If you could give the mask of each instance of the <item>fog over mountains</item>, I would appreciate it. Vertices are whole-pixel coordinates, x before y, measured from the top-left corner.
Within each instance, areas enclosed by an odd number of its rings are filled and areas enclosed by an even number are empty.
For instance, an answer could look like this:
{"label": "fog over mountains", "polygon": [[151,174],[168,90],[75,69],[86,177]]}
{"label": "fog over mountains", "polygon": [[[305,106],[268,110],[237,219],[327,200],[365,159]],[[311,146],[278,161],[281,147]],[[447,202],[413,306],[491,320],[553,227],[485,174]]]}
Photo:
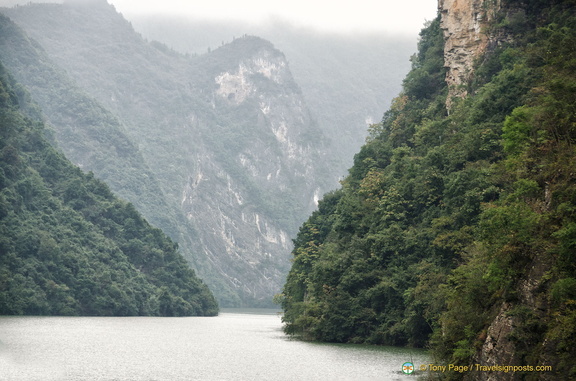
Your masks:
{"label": "fog over mountains", "polygon": [[[366,86],[370,73],[354,69],[362,66],[361,49],[355,44],[357,65],[343,65],[346,41],[319,36],[307,38],[296,33],[286,44],[294,60],[261,37],[239,36],[203,54],[181,54],[168,46],[176,46],[167,33],[165,40],[169,45],[144,39],[122,15],[103,0],[85,3],[37,4],[2,10],[24,30],[0,36],[1,60],[38,103],[54,133],[55,144],[76,164],[107,182],[114,192],[131,202],[153,224],[161,228],[179,244],[180,251],[213,291],[222,306],[270,306],[272,296],[281,289],[290,264],[291,240],[322,194],[336,186],[338,178],[344,175],[351,156],[364,139],[367,119],[379,119],[378,105],[360,106],[363,97],[374,99],[384,98]],[[391,48],[389,61],[382,61],[383,67],[389,67],[390,96],[396,92],[401,79],[400,51]],[[300,84],[292,76],[292,67],[298,67]],[[377,65],[378,59],[366,60],[368,68]],[[310,42],[296,49],[298,40]]]}
{"label": "fog over mountains", "polygon": [[295,80],[298,84],[320,128],[330,137],[337,134],[331,141],[331,147],[337,153],[332,155],[331,162],[339,176],[345,176],[354,156],[364,142],[368,125],[379,122],[384,112],[401,89],[401,80],[410,68],[409,58],[416,50],[416,35],[365,33],[350,33],[344,34],[323,32],[308,28],[295,26],[284,20],[274,19],[266,23],[250,24],[237,21],[227,23],[216,21],[193,19],[181,16],[129,14],[128,17],[136,30],[149,40],[160,41],[177,51],[194,55],[201,55],[246,34],[260,36],[270,41],[285,54]]}

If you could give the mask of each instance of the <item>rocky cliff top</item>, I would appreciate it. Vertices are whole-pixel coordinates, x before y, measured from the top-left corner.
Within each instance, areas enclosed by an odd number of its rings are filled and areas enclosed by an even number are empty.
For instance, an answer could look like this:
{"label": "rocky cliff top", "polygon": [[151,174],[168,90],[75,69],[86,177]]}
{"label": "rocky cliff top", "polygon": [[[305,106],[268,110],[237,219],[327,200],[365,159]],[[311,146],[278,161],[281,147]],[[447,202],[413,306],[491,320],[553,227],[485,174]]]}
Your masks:
{"label": "rocky cliff top", "polygon": [[438,0],[438,6],[441,17],[441,26],[444,32],[445,43],[444,52],[445,65],[448,69],[446,79],[449,89],[447,100],[447,108],[450,109],[453,99],[467,96],[467,84],[473,74],[474,61],[485,52],[490,39],[486,32],[486,24],[492,20],[501,6],[500,0],[494,0],[492,6],[486,6],[486,0]]}

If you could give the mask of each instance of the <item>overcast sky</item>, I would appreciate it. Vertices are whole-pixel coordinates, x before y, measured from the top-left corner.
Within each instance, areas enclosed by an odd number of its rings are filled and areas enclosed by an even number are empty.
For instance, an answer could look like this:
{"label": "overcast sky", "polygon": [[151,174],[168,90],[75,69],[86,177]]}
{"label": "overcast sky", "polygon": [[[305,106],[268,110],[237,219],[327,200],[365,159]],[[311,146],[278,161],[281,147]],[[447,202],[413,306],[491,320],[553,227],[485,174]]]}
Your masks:
{"label": "overcast sky", "polygon": [[287,20],[303,26],[312,26],[327,30],[347,32],[352,30],[361,31],[373,31],[377,30],[412,33],[418,33],[426,20],[431,20],[436,16],[437,0],[283,0],[279,1],[271,0],[130,0],[108,0],[121,12],[126,14],[143,13],[156,13],[160,12],[204,18],[237,20],[255,22],[264,22],[271,16]]}
{"label": "overcast sky", "polygon": [[[277,18],[292,22],[299,26],[316,27],[323,30],[344,32],[357,31],[379,31],[407,33],[413,35],[418,33],[426,20],[431,20],[436,16],[437,0],[275,0],[107,0],[126,16],[138,14],[163,13],[204,19],[242,21],[262,23]],[[0,5],[11,6],[16,3],[25,4],[31,0],[0,0]],[[52,0],[32,0],[32,2],[61,2]]]}

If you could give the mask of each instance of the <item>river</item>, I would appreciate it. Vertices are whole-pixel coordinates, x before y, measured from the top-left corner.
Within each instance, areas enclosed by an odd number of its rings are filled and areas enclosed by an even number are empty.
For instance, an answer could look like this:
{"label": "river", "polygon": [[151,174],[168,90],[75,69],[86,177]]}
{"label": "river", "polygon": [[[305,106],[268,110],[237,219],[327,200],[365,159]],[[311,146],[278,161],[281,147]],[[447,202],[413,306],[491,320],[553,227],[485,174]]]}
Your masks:
{"label": "river", "polygon": [[95,380],[142,381],[241,380],[413,380],[417,378],[402,373],[402,364],[412,361],[417,367],[428,362],[427,352],[402,348],[309,343],[293,339],[283,334],[280,316],[268,310],[225,310],[217,317],[160,318],[139,317],[0,317],[0,381]]}

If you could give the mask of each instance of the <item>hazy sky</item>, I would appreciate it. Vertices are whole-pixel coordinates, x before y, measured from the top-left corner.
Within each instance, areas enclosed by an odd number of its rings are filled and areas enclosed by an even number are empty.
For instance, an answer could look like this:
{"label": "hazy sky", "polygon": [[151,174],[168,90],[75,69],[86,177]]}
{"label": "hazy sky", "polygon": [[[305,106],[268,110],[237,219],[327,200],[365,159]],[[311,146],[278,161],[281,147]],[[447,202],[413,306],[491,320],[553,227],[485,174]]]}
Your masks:
{"label": "hazy sky", "polygon": [[[241,21],[261,23],[279,18],[283,20],[292,22],[299,26],[316,27],[323,30],[344,32],[355,31],[379,31],[408,33],[414,35],[418,33],[426,20],[431,20],[436,16],[437,0],[275,0],[111,0],[107,0],[120,12],[126,15],[162,13],[203,19]],[[12,6],[17,3],[26,4],[31,0],[0,0],[0,6]],[[32,0],[32,2],[62,2],[62,0]],[[67,0],[83,2],[92,0]]]}
{"label": "hazy sky", "polygon": [[367,30],[371,31],[378,30],[418,33],[426,20],[431,20],[436,16],[437,0],[300,0],[188,0],[108,0],[119,11],[126,14],[143,13],[172,13],[202,18],[238,20],[254,22],[268,21],[269,16],[278,17],[306,26],[313,26],[334,31]]}

